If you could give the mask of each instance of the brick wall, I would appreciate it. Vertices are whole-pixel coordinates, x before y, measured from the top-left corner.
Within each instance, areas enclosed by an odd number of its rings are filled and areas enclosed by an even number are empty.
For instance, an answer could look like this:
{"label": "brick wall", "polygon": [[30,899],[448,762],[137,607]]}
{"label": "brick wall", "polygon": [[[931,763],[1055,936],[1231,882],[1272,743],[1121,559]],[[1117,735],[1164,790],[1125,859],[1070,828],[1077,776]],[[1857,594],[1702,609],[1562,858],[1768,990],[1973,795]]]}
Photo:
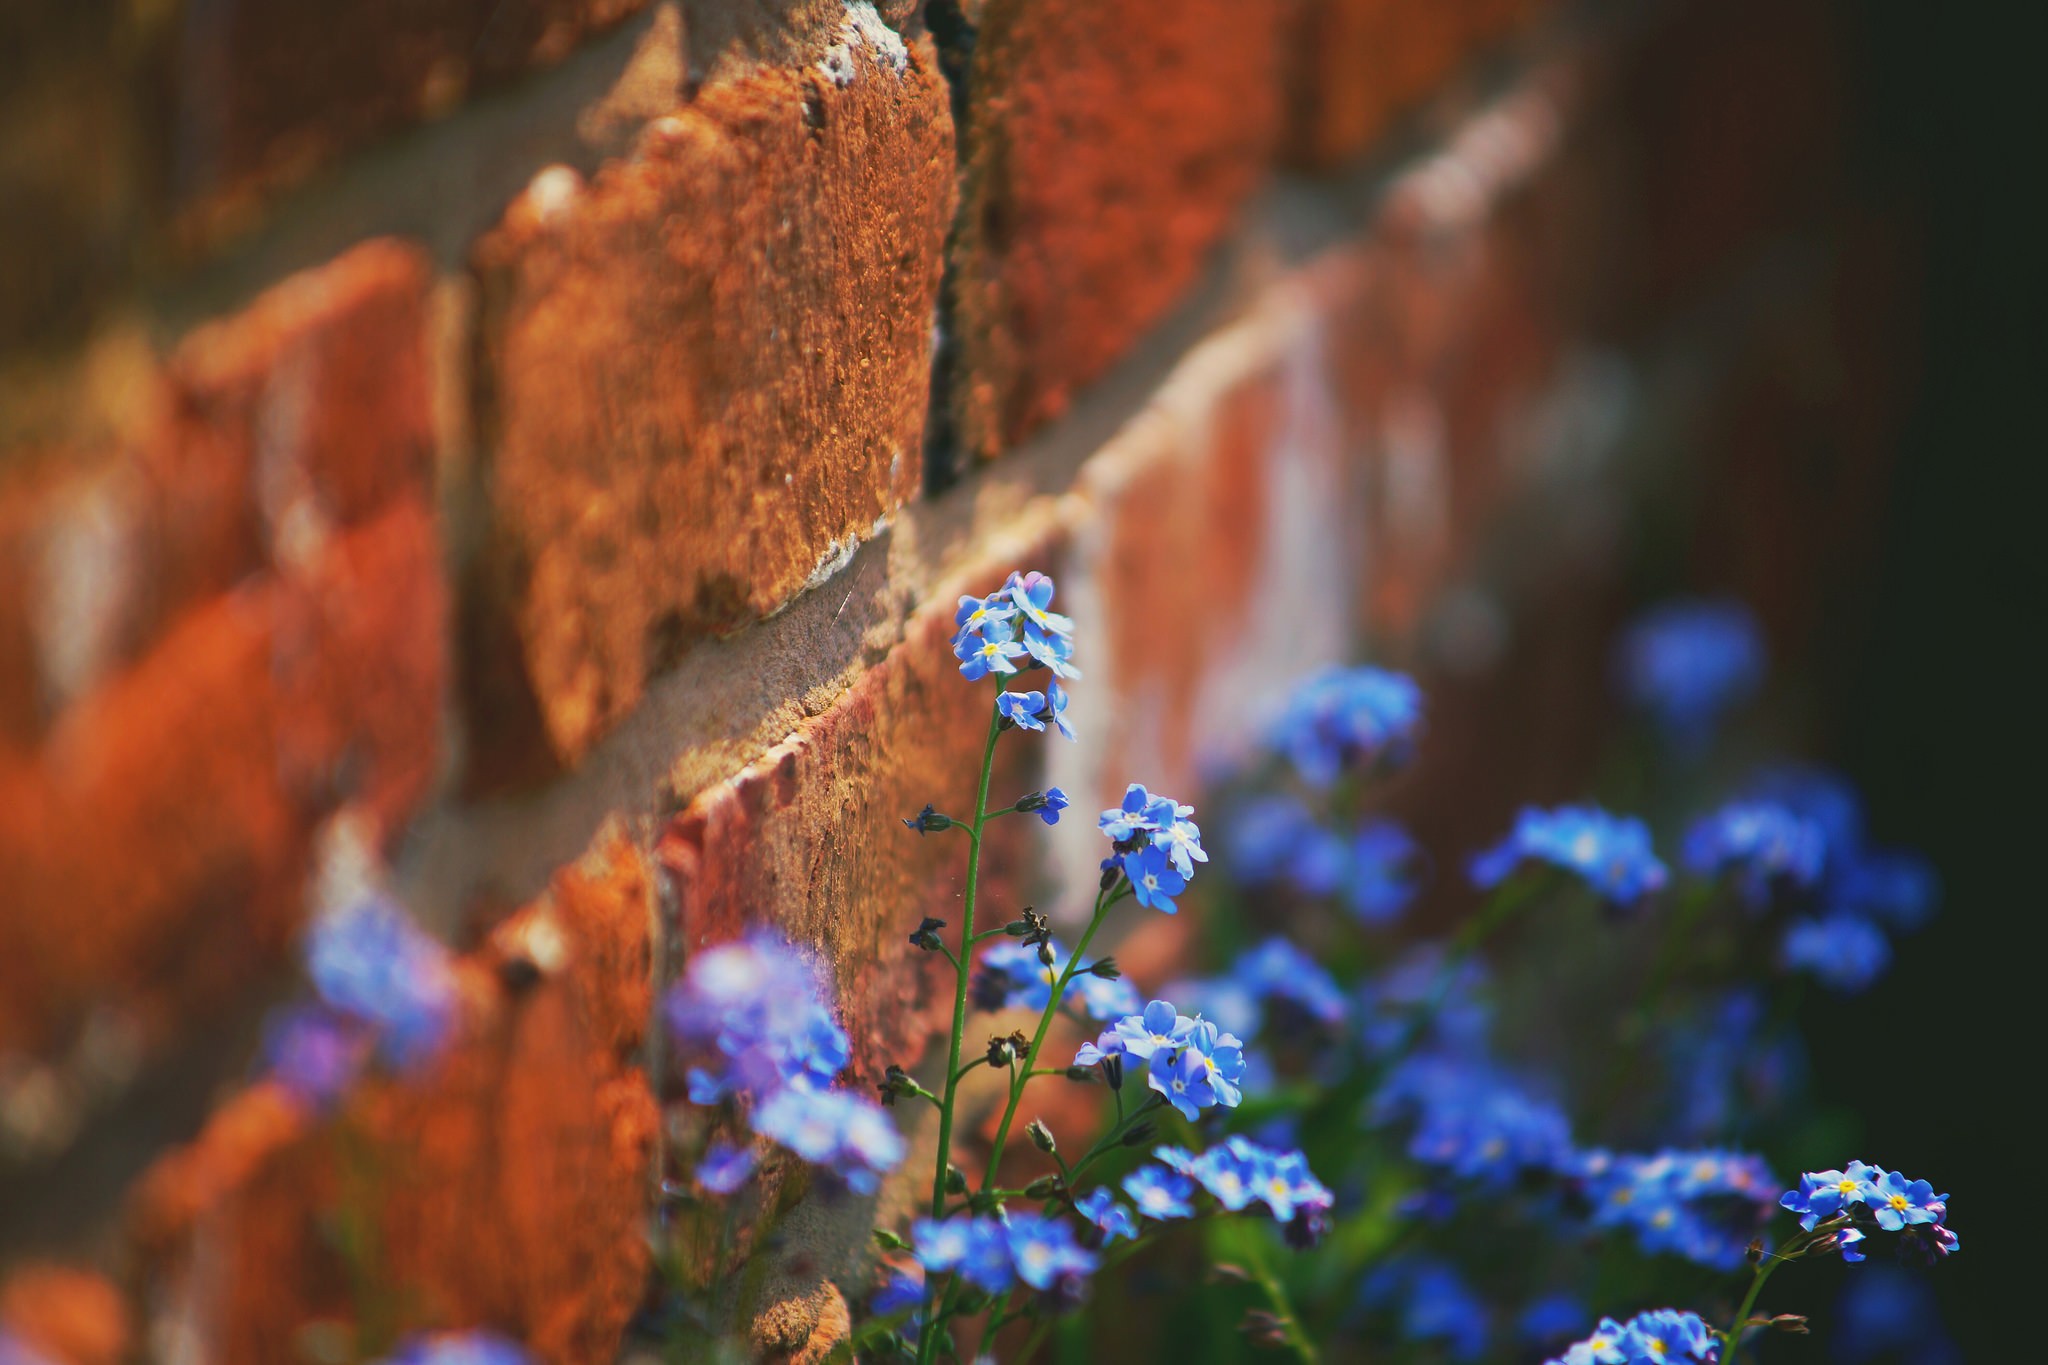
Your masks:
{"label": "brick wall", "polygon": [[[1437,701],[1430,756],[1407,796],[1426,835],[1476,842],[1516,799],[1566,795],[1599,727],[1599,642],[1640,559],[1627,514],[1705,490],[1696,568],[1755,597],[1783,635],[1809,628],[1822,583],[1858,556],[1903,372],[1904,248],[1836,184],[1835,34],[1820,3],[1567,7],[1501,0],[863,1],[545,0],[320,6],[178,0],[151,6],[28,4],[0,30],[0,228],[0,1318],[59,1360],[287,1360],[362,1311],[364,1285],[336,1227],[367,1228],[397,1326],[495,1324],[555,1362],[615,1359],[651,1272],[646,1232],[663,1149],[654,995],[692,948],[764,921],[820,947],[839,979],[858,1083],[920,1055],[944,1001],[902,930],[959,895],[958,860],[895,822],[968,781],[980,724],[944,653],[952,597],[1022,565],[1050,569],[1083,627],[1082,743],[1041,758],[1084,807],[1134,776],[1183,792],[1243,744],[1259,705],[1299,669],[1366,650],[1425,672]],[[367,863],[461,953],[459,1040],[429,1078],[367,1081],[327,1118],[248,1076],[257,1020],[294,989],[297,934],[334,884]],[[820,1360],[862,1284],[865,1210],[802,1209],[772,1260],[773,1305],[750,1329],[764,1354]],[[1019,830],[990,856],[997,897],[1053,893],[1076,853]]]}

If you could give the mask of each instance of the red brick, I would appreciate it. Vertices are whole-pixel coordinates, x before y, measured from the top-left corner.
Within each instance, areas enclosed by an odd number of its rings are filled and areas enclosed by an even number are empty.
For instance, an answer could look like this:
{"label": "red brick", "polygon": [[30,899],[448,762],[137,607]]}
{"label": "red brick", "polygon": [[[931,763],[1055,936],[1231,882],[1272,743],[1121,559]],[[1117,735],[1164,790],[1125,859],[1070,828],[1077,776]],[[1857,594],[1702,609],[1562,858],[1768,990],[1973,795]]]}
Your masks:
{"label": "red brick", "polygon": [[155,145],[173,202],[229,198],[298,180],[338,154],[407,125],[442,115],[466,96],[559,61],[584,40],[643,8],[647,0],[371,0],[339,9],[295,0],[287,3],[190,6],[161,52],[163,126]]}
{"label": "red brick", "polygon": [[960,437],[970,454],[992,456],[1065,409],[1075,391],[1099,377],[1187,293],[1244,199],[1259,184],[1275,149],[1282,111],[1284,51],[1293,9],[1291,2],[1246,5],[1228,0],[1140,0],[1117,6],[1085,0],[991,0],[983,7],[967,90],[970,103],[954,309],[958,346],[952,385]]}
{"label": "red brick", "polygon": [[1452,3],[1414,5],[1398,0],[1307,0],[1296,32],[1286,153],[1293,163],[1312,169],[1330,169],[1370,151],[1399,117],[1445,89],[1465,65],[1486,47],[1499,42],[1551,7],[1547,0],[1456,0]]}
{"label": "red brick", "polygon": [[96,1274],[61,1266],[34,1264],[15,1268],[0,1285],[0,1324],[54,1365],[117,1365],[130,1358],[131,1336],[126,1305],[113,1285]]}
{"label": "red brick", "polygon": [[[650,978],[651,872],[639,853],[613,829],[579,866],[563,870],[546,897],[500,926],[490,945],[461,965],[461,1037],[424,1077],[366,1080],[332,1120],[309,1117],[269,1084],[231,1100],[193,1145],[159,1162],[135,1196],[131,1224],[149,1288],[189,1304],[204,1358],[234,1364],[289,1359],[306,1324],[382,1312],[384,1335],[425,1327],[487,1324],[516,1336],[549,1362],[610,1361],[644,1291],[649,1259],[642,1227],[657,1120],[653,1097],[632,1064],[643,1039]],[[331,1230],[350,1225],[373,1238],[377,1259],[352,1268],[369,1283],[356,1287]]]}
{"label": "red brick", "polygon": [[[961,591],[987,592],[1011,569],[1047,562],[1048,550],[1024,560],[989,567],[934,597],[913,619],[903,640],[822,713],[743,772],[699,796],[663,833],[657,852],[674,877],[683,952],[736,937],[750,925],[770,925],[819,950],[836,975],[842,1023],[853,1041],[852,1084],[877,1081],[889,1063],[913,1065],[952,1000],[937,989],[946,964],[907,945],[907,933],[927,914],[959,926],[968,844],[960,834],[917,835],[900,823],[928,802],[963,819],[970,816],[993,689],[963,680],[949,648],[953,603]],[[979,929],[1015,918],[1018,859],[1031,822],[1009,818],[990,828],[977,915]],[[991,801],[1013,800],[1033,787],[1047,739],[1014,734],[1001,743]]]}
{"label": "red brick", "polygon": [[445,601],[434,520],[417,499],[407,497],[361,526],[338,534],[292,575],[265,576],[187,612],[137,664],[71,707],[37,755],[0,755],[0,857],[13,881],[0,926],[0,1051],[50,1046],[97,1004],[117,1005],[155,1039],[186,1016],[226,1000],[248,975],[282,955],[298,923],[310,832],[319,815],[349,797],[365,800],[388,830],[422,794],[435,769],[444,662]]}
{"label": "red brick", "polygon": [[709,85],[688,107],[649,126],[637,158],[608,166],[585,187],[561,169],[545,174],[475,252],[482,298],[479,432],[488,445],[490,528],[470,679],[481,726],[502,737],[536,717],[555,756],[574,760],[640,698],[646,680],[693,640],[755,620],[785,603],[820,567],[871,533],[919,484],[932,320],[952,195],[952,127],[930,45],[914,48],[901,72],[862,42],[849,83],[840,86],[821,69],[760,69]]}
{"label": "red brick", "polygon": [[192,333],[159,369],[145,370],[134,406],[112,443],[17,454],[0,489],[0,643],[0,741],[31,745],[60,711],[112,669],[145,651],[181,612],[317,542],[327,531],[360,523],[400,496],[427,493],[434,431],[426,377],[426,303],[431,274],[423,253],[409,244],[379,239],[273,287],[242,311]]}

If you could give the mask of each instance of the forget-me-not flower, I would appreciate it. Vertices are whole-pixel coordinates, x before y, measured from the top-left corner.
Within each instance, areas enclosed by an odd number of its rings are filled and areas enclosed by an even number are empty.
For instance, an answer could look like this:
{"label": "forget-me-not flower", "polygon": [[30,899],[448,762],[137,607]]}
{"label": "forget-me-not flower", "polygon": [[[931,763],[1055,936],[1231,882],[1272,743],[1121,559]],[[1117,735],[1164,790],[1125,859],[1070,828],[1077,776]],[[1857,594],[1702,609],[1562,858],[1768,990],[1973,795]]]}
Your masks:
{"label": "forget-me-not flower", "polygon": [[1595,806],[1565,806],[1550,810],[1523,808],[1511,833],[1498,845],[1474,858],[1469,869],[1472,882],[1483,889],[1496,886],[1526,863],[1543,863],[1575,875],[1610,904],[1625,908],[1665,886],[1668,872],[1653,850],[1648,828],[1639,818],[1615,816]]}

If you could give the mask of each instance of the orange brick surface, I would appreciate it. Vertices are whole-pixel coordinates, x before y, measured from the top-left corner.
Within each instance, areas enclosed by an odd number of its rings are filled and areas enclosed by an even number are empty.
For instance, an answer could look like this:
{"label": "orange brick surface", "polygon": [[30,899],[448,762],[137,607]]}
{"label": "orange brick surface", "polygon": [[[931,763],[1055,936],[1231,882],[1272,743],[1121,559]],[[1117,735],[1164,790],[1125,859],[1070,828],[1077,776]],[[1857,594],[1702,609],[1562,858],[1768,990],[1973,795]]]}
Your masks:
{"label": "orange brick surface", "polygon": [[137,1192],[130,1221],[152,1290],[186,1302],[201,1359],[254,1364],[292,1358],[302,1330],[324,1320],[354,1327],[372,1355],[404,1331],[484,1325],[518,1336],[548,1362],[608,1361],[643,1292],[649,1257],[642,1227],[656,1127],[653,1097],[635,1065],[644,1036],[651,968],[652,884],[649,866],[619,832],[607,832],[584,860],[560,873],[547,896],[500,927],[491,945],[462,964],[460,1036],[429,1072],[413,1080],[368,1080],[332,1118],[305,1114],[276,1087],[262,1084],[233,1099],[195,1143],[160,1162]]}
{"label": "orange brick surface", "polygon": [[1146,0],[1112,7],[1087,0],[991,0],[982,8],[967,91],[966,163],[956,264],[954,401],[960,437],[970,455],[993,455],[1065,410],[1076,390],[1098,378],[1187,292],[1248,194],[1259,184],[1275,151],[1283,97],[1282,63],[1292,5],[1286,0],[1250,5],[1223,0]]}
{"label": "orange brick surface", "polygon": [[639,155],[581,186],[566,172],[548,172],[476,251],[482,298],[479,429],[488,445],[490,531],[473,690],[483,723],[499,730],[537,719],[555,756],[574,760],[638,701],[647,679],[696,639],[754,621],[787,601],[817,570],[868,537],[917,486],[941,245],[952,206],[952,125],[929,47],[909,50],[901,69],[871,40],[847,44],[850,77],[843,86],[824,68],[762,69],[708,87],[690,106],[648,128]]}

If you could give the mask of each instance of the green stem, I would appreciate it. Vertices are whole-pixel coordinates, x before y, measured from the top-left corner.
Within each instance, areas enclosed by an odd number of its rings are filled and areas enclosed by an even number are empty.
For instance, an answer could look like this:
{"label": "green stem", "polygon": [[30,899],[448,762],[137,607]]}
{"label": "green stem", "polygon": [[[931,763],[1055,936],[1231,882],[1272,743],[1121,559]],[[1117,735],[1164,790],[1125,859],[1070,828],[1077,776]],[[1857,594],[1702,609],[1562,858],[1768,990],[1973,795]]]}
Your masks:
{"label": "green stem", "polygon": [[1147,1101],[1125,1117],[1120,1117],[1115,1126],[1092,1146],[1072,1167],[1069,1175],[1071,1188],[1071,1178],[1077,1176],[1098,1158],[1117,1146],[1125,1131],[1132,1126],[1144,1115],[1166,1104],[1164,1097],[1155,1094],[1148,1097]]}
{"label": "green stem", "polygon": [[1727,1348],[1723,1365],[1734,1365],[1745,1328],[1764,1283],[1780,1264],[1798,1255],[1810,1241],[1816,1240],[1820,1233],[1796,1235],[1780,1253],[1765,1255],[1758,1263],[1753,1273],[1752,1281],[1729,1328],[1720,1335]]}
{"label": "green stem", "polygon": [[991,1150],[982,1184],[985,1189],[992,1183],[1023,1093],[1068,983],[1077,970],[1090,943],[1104,922],[1108,912],[1117,899],[1106,890],[1098,892],[1091,920],[1053,985],[1025,1058],[1022,1077],[1013,1083]]}
{"label": "green stem", "polygon": [[[955,961],[956,987],[946,1072],[947,1080],[940,1114],[930,1215],[943,1217],[957,1088],[962,1075],[960,1062],[967,1015],[969,976],[982,838],[996,745],[1001,731],[1001,714],[992,703],[972,824],[970,854],[963,896],[961,952]],[[933,1311],[933,1295],[928,1289],[926,1318],[920,1333],[918,1359],[921,1365],[929,1365],[936,1342],[939,1315]]]}
{"label": "green stem", "polygon": [[1265,1248],[1265,1234],[1263,1228],[1253,1228],[1247,1242],[1253,1277],[1268,1298],[1275,1315],[1283,1325],[1287,1343],[1297,1358],[1305,1365],[1316,1365],[1318,1354],[1303,1332],[1297,1315],[1283,1284],[1271,1268]]}

